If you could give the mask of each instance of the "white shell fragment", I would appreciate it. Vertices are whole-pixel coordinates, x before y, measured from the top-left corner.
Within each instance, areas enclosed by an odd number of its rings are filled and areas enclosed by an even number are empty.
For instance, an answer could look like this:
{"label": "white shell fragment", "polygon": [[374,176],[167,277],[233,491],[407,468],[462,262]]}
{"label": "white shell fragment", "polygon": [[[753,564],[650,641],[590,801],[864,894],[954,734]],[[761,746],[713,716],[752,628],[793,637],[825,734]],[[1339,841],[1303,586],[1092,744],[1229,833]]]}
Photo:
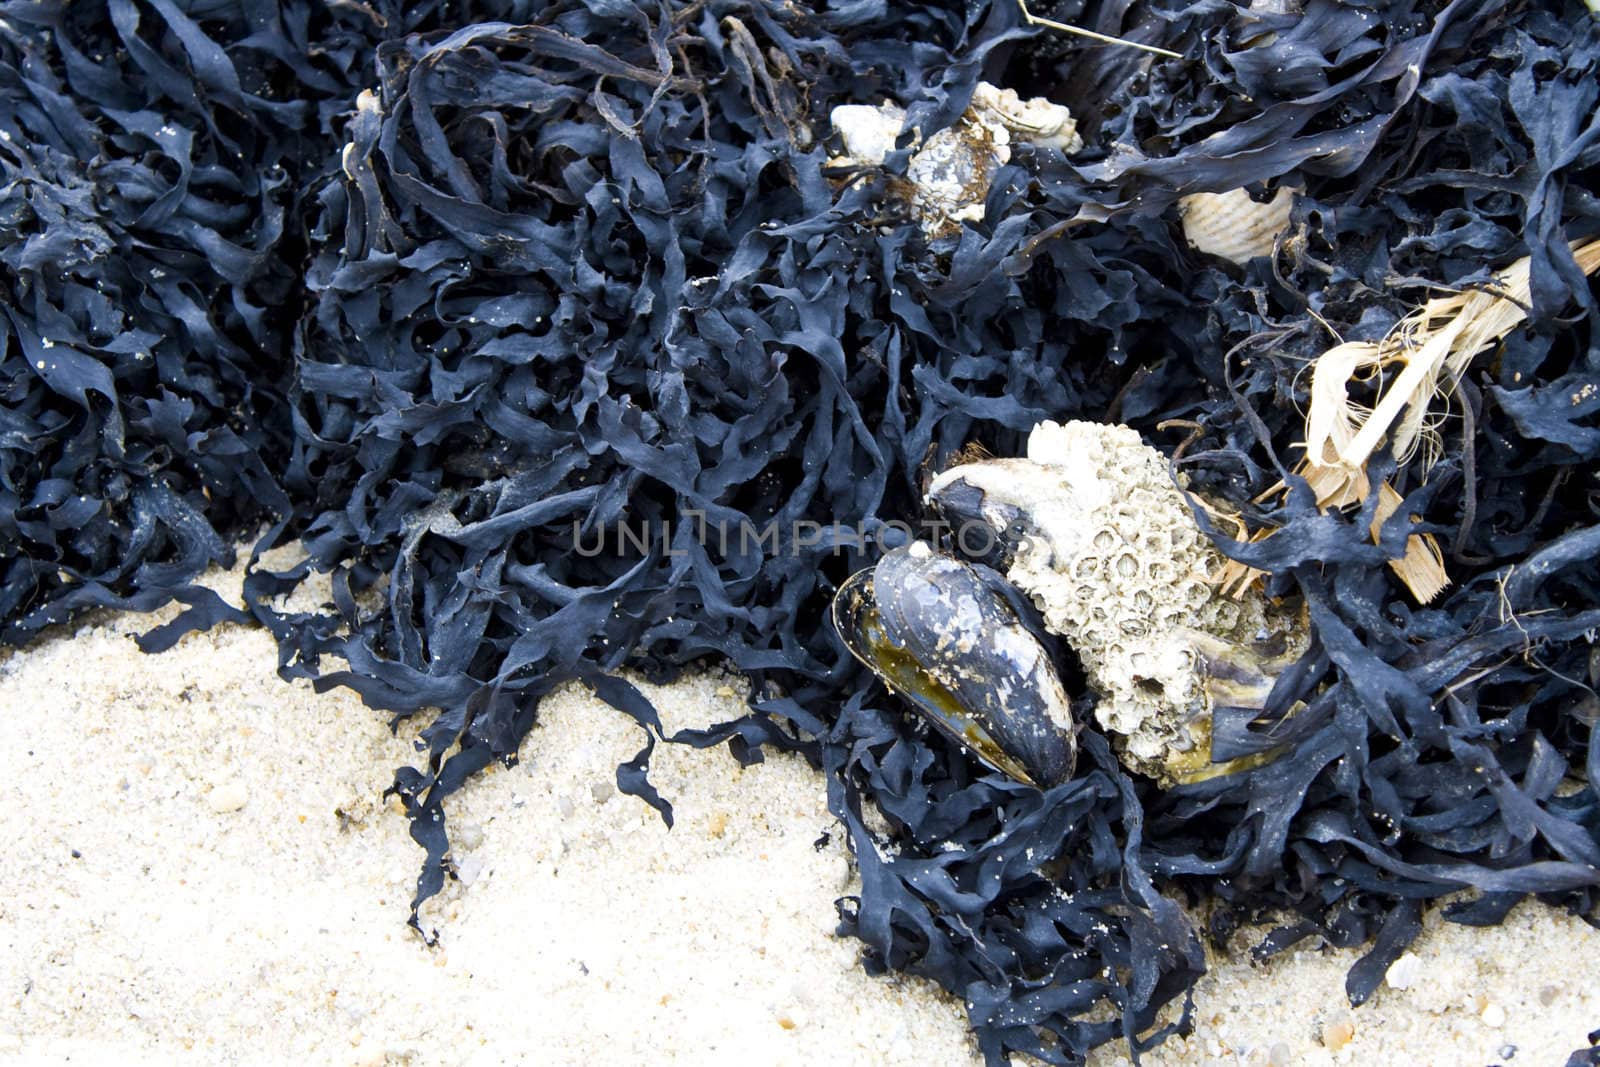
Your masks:
{"label": "white shell fragment", "polygon": [[1396,959],[1387,969],[1385,981],[1390,988],[1403,991],[1416,985],[1425,975],[1425,968],[1421,959],[1413,952],[1406,952]]}
{"label": "white shell fragment", "polygon": [[1278,237],[1287,230],[1295,198],[1295,190],[1284,186],[1265,204],[1255,202],[1243,188],[1221,193],[1198,193],[1181,198],[1179,206],[1185,238],[1196,250],[1243,265],[1253,258],[1272,255]]}
{"label": "white shell fragment", "polygon": [[[1032,598],[1050,629],[1065,637],[1082,662],[1092,688],[1101,694],[1095,717],[1116,739],[1125,764],[1166,784],[1202,778],[1225,769],[1210,765],[1210,713],[1214,703],[1260,707],[1285,656],[1296,654],[1305,639],[1257,594],[1238,602],[1217,592],[1208,579],[1223,561],[1195,522],[1184,498],[1169,474],[1166,459],[1128,427],[1082,422],[1044,422],[1032,430],[1026,459],[1002,459],[957,466],[935,478],[928,495],[936,499],[958,480],[982,492],[985,521],[1001,530],[1021,518],[1028,531],[1012,558],[1006,577]],[[1274,648],[1270,666],[1263,648]]]}
{"label": "white shell fragment", "polygon": [[833,129],[842,139],[846,160],[879,166],[894,147],[894,143],[901,131],[906,117],[903,109],[887,102],[876,107],[865,105],[842,105],[834,108],[830,115]]}
{"label": "white shell fragment", "polygon": [[[923,140],[916,132],[912,144],[920,146],[909,162],[907,176],[913,185],[912,204],[928,236],[935,237],[955,232],[962,221],[980,221],[994,173],[1010,159],[1013,140],[1073,152],[1083,147],[1069,109],[1040,98],[1023,100],[1013,91],[982,82],[976,87],[969,108],[955,124]],[[832,109],[831,121],[842,142],[845,154],[829,161],[833,165],[881,166],[904,128],[906,112],[887,100],[879,106],[843,105]]]}
{"label": "white shell fragment", "polygon": [[1067,108],[1039,97],[1022,100],[1013,88],[1000,89],[986,82],[980,82],[973,93],[970,107],[986,120],[1005,127],[1016,139],[1044,147],[1055,148],[1069,154],[1079,151],[1083,146],[1076,129],[1076,124]]}
{"label": "white shell fragment", "polygon": [[220,814],[235,812],[243,808],[248,803],[248,791],[244,783],[236,779],[228,779],[214,786],[206,796],[207,803],[213,812]]}

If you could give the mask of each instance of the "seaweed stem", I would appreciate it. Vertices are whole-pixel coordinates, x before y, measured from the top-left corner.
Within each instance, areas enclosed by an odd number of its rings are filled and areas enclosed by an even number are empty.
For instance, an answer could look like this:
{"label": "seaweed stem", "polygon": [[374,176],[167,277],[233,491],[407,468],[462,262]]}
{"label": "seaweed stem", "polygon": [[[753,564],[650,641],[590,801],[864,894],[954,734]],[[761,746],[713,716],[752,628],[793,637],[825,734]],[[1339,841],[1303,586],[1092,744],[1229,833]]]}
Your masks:
{"label": "seaweed stem", "polygon": [[1134,48],[1171,58],[1181,59],[1185,57],[1180,53],[1147,44],[1107,35],[1044,17],[1034,15],[1029,8],[1026,0],[1016,0],[1025,20],[1030,25],[1036,25],[1089,38],[1104,43]]}

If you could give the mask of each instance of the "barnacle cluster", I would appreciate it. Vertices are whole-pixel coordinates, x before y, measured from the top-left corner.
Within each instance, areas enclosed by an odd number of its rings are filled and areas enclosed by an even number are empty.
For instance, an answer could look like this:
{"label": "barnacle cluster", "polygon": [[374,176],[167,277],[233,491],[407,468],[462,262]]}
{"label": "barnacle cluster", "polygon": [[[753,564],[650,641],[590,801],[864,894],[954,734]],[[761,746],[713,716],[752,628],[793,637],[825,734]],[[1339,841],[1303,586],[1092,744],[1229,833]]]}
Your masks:
{"label": "barnacle cluster", "polygon": [[1294,622],[1256,594],[1237,601],[1217,593],[1208,578],[1223,562],[1195,522],[1160,453],[1149,448],[1131,428],[1082,422],[1045,422],[1032,431],[1026,459],[996,460],[952,468],[933,483],[931,498],[949,497],[958,484],[981,492],[984,521],[1012,534],[1006,577],[1032,598],[1050,629],[1064,636],[1082,661],[1091,686],[1100,694],[1095,718],[1116,736],[1128,766],[1168,783],[1204,776],[1210,766],[1210,713],[1225,685],[1227,704],[1260,705],[1271,685],[1273,669],[1298,650]]}
{"label": "barnacle cluster", "polygon": [[[908,165],[912,205],[926,233],[932,238],[957,231],[961,222],[982,220],[985,199],[995,174],[1010,158],[1012,141],[1023,141],[1072,153],[1083,146],[1069,109],[1041,98],[1021,99],[1015,91],[980,82],[974,91],[968,109],[956,123],[929,136],[924,143],[916,133],[913,143],[918,146]],[[830,163],[879,167],[891,151],[907,120],[904,109],[888,101],[880,105],[840,105],[830,117],[846,153]]]}

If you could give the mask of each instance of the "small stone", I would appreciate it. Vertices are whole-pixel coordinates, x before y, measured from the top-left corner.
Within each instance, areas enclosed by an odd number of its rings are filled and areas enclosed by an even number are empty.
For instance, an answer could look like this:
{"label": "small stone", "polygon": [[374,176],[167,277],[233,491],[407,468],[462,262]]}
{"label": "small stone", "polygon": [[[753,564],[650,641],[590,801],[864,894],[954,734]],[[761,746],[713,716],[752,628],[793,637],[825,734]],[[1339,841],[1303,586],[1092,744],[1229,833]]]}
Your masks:
{"label": "small stone", "polygon": [[1386,985],[1397,990],[1404,990],[1414,986],[1423,975],[1424,968],[1421,960],[1414,953],[1406,952],[1392,963],[1386,973]]}
{"label": "small stone", "polygon": [[726,813],[720,812],[716,812],[711,817],[709,823],[709,831],[712,837],[720,838],[724,835],[726,828],[728,819]]}
{"label": "small stone", "polygon": [[468,856],[457,864],[457,877],[463,886],[472,886],[482,875],[486,866],[486,860],[479,853]]}
{"label": "small stone", "polygon": [[1540,989],[1539,998],[1541,1005],[1547,1007],[1552,1005],[1559,998],[1561,990],[1557,985],[1545,985]]}
{"label": "small stone", "polygon": [[595,803],[603,805],[615,794],[615,786],[609,782],[597,782],[591,785],[590,790]]}
{"label": "small stone", "polygon": [[334,808],[334,815],[340,832],[365,829],[367,825],[367,816],[373,812],[373,805],[366,799],[357,794],[352,794]]}
{"label": "small stone", "polygon": [[1514,1058],[1518,1050],[1518,1046],[1511,1044],[1507,1044],[1499,1047],[1498,1054],[1501,1059],[1508,1061]]}
{"label": "small stone", "polygon": [[207,802],[212,811],[219,814],[235,812],[244,807],[248,800],[248,793],[244,784],[236,779],[230,779],[216,785],[207,795]]}
{"label": "small stone", "polygon": [[1268,1051],[1268,1061],[1269,1067],[1290,1067],[1292,1060],[1292,1052],[1288,1044],[1281,1042],[1275,1042]]}
{"label": "small stone", "polygon": [[1336,1052],[1345,1047],[1354,1037],[1356,1030],[1355,1019],[1348,1013],[1344,1013],[1324,1022],[1321,1032],[1321,1040],[1324,1047]]}
{"label": "small stone", "polygon": [[354,1047],[351,1063],[353,1067],[381,1067],[387,1060],[386,1051],[381,1043],[370,1038],[364,1037],[358,1034],[352,1035],[352,1043]]}
{"label": "small stone", "polygon": [[1504,1026],[1507,1020],[1507,1013],[1501,1005],[1491,1002],[1480,1012],[1480,1018],[1487,1026],[1497,1029]]}
{"label": "small stone", "polygon": [[483,843],[484,833],[482,826],[473,822],[468,822],[460,825],[451,836],[454,844],[458,845],[465,850],[475,849]]}
{"label": "small stone", "polygon": [[558,813],[562,819],[571,818],[575,812],[575,804],[573,800],[570,796],[563,794],[557,798],[556,804]]}
{"label": "small stone", "polygon": [[731,686],[724,684],[717,687],[714,695],[723,699],[730,699],[736,697],[737,693]]}

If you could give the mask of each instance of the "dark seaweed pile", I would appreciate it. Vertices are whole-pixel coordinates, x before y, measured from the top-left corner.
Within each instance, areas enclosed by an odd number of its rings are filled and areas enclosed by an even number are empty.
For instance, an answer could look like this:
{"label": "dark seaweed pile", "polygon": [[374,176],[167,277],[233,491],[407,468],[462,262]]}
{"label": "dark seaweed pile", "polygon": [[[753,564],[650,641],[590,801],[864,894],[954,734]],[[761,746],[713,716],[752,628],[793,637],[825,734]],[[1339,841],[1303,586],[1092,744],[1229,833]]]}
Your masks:
{"label": "dark seaweed pile", "polygon": [[[1120,1035],[1140,1050],[1190,1021],[1157,1012],[1190,990],[1204,960],[1182,901],[1209,900],[1213,938],[1250,919],[1291,917],[1260,944],[1263,956],[1307,938],[1373,946],[1348,979],[1359,1004],[1416,933],[1424,901],[1469,887],[1451,919],[1489,925],[1530,894],[1593,919],[1600,906],[1600,649],[1600,346],[1595,295],[1567,244],[1600,233],[1600,23],[1581,6],[1479,0],[1269,5],[1039,3],[1038,13],[1164,45],[1187,56],[1170,61],[1026,28],[1008,0],[888,6],[879,0],[525,3],[114,0],[57,5],[0,2],[0,622],[11,645],[93,606],[190,608],[143,644],[159,650],[193,627],[254,617],[279,638],[282,674],[351,687],[398,718],[425,711],[427,762],[395,778],[426,856],[417,905],[452,873],[441,801],[492,759],[511,760],[549,690],[576,678],[640,723],[642,748],[617,783],[672,816],[646,777],[660,722],[621,666],[661,679],[714,656],[749,675],[755,695],[745,718],[668,738],[757,760],[769,744],[819,761],[862,872],[861,896],[841,901],[842,929],[866,942],[866,966],[928,975],[961,997],[991,1063],[1018,1049],[1059,1064]],[[1316,640],[1273,701],[1308,705],[1289,722],[1296,752],[1256,771],[1165,792],[1125,773],[1091,730],[1078,778],[1043,794],[997,778],[913,727],[825,624],[830,592],[878,550],[838,532],[918,519],[925,480],[974,441],[1004,456],[1043,418],[1126,421],[1172,454],[1191,480],[1280,533],[1257,546],[1219,543],[1309,610]],[[1470,287],[1524,254],[1534,263],[1531,318],[1467,373],[1432,473],[1375,462],[1446,548],[1452,588],[1419,608],[1384,567],[1411,531],[1397,518],[1376,546],[1365,536],[1376,498],[1357,514],[1321,513],[1293,473],[1308,360],[1340,337],[1371,340],[1438,288]],[[830,108],[895,98],[925,132],[959,115],[979,78],[1069,104],[1088,137],[1078,156],[1019,145],[988,196],[985,219],[930,244],[889,181],[827,169]],[[1238,269],[1186,249],[1172,205],[1183,193],[1292,182],[1304,190],[1282,255]],[[248,616],[189,583],[253,536]],[[334,601],[323,614],[283,614],[269,605],[316,570],[334,572]],[[621,521],[652,533],[646,546],[575,551]],[[300,538],[310,558],[285,573],[261,568],[259,553]],[[1220,720],[1218,758],[1275,743]],[[699,536],[743,525],[779,531],[779,543]],[[1281,477],[1292,491],[1272,505],[1249,503]],[[881,809],[888,835],[867,829],[863,806]]]}

